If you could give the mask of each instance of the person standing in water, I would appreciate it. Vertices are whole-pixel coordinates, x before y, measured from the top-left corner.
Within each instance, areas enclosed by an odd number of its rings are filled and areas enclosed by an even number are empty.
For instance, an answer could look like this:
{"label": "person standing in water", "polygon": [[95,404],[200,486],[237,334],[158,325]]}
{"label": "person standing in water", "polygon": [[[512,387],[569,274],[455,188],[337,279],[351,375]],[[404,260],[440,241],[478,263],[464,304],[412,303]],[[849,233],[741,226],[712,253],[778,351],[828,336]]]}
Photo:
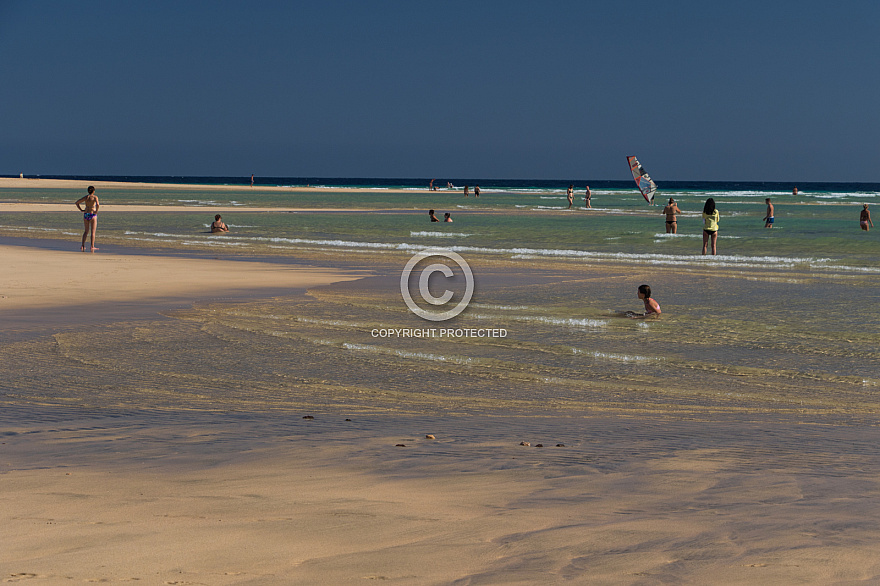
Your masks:
{"label": "person standing in water", "polygon": [[439,222],[439,219],[436,217],[434,208],[429,211],[430,222]]}
{"label": "person standing in water", "polygon": [[[93,252],[99,249],[95,247],[95,239],[97,224],[97,216],[100,205],[99,201],[96,195],[94,185],[87,188],[88,195],[76,201],[75,204],[79,211],[83,212],[84,230],[81,246],[81,251],[85,251],[85,243],[90,234],[90,251]],[[83,203],[85,207],[81,207]]]}
{"label": "person standing in water", "polygon": [[476,185],[474,189],[474,194],[477,199],[480,195],[480,189],[479,185]]}
{"label": "person standing in water", "polygon": [[591,191],[589,186],[586,186],[585,195],[585,208],[589,209],[590,207],[591,209]]}
{"label": "person standing in water", "polygon": [[573,203],[573,185],[570,185],[567,191],[568,207],[569,211],[572,207]]}
{"label": "person standing in water", "polygon": [[469,197],[469,186],[465,185],[464,188],[464,193],[465,197]]}
{"label": "person standing in water", "polygon": [[451,217],[451,213],[447,212],[444,215],[444,222],[453,222],[452,218]]}
{"label": "person standing in water", "polygon": [[774,215],[774,207],[772,203],[770,198],[766,198],[765,202],[767,205],[766,215],[763,219],[765,222],[765,228],[772,228],[775,220]]}
{"label": "person standing in water", "polygon": [[873,228],[873,225],[868,208],[868,203],[863,204],[863,208],[860,212],[860,225],[861,229],[865,231],[869,231],[869,226]]}
{"label": "person standing in water", "polygon": [[704,206],[702,217],[704,222],[702,254],[706,255],[709,242],[711,241],[711,255],[717,255],[717,238],[718,226],[720,215],[717,209],[713,198],[708,198]]}
{"label": "person standing in water", "polygon": [[666,215],[666,220],[665,224],[667,233],[677,234],[677,221],[676,214],[681,214],[682,212],[678,207],[674,199],[670,198],[668,203],[664,208],[662,213]]}
{"label": "person standing in water", "polygon": [[798,195],[798,188],[795,186],[793,189],[793,195],[796,196]]}

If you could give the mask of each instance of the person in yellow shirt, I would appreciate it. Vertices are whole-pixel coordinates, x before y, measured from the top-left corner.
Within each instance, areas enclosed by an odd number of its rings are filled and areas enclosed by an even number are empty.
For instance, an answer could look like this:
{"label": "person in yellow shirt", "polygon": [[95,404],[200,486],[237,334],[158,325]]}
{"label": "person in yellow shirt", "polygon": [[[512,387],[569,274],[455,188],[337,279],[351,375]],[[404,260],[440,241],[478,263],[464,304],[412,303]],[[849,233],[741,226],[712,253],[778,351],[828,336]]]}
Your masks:
{"label": "person in yellow shirt", "polygon": [[708,245],[711,239],[711,255],[717,255],[717,239],[718,225],[720,217],[719,213],[715,206],[715,202],[713,198],[708,198],[704,206],[702,217],[704,222],[702,254],[706,256]]}

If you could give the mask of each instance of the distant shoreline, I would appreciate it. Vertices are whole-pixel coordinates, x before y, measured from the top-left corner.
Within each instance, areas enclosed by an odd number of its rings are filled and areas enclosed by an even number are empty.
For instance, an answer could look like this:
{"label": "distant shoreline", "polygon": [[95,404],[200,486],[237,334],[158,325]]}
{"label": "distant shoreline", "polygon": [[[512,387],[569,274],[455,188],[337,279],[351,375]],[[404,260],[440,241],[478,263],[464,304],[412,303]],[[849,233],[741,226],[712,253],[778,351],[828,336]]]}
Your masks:
{"label": "distant shoreline", "polygon": [[[36,182],[45,189],[51,181],[63,189],[63,184],[106,186],[132,185],[144,189],[160,186],[181,189],[197,189],[262,190],[277,191],[314,189],[318,191],[358,189],[388,192],[429,192],[430,178],[286,177],[257,177],[252,188],[248,177],[159,176],[126,176],[98,175],[94,176],[60,175],[26,176],[22,179],[14,175],[0,174],[0,188],[19,181],[18,187],[32,186]],[[745,191],[766,191],[790,194],[795,186],[801,192],[880,192],[880,182],[839,181],[674,180],[658,178],[659,193],[681,191],[705,191],[722,190]],[[492,190],[512,191],[523,190],[565,190],[570,184],[580,191],[588,184],[593,191],[607,189],[636,190],[634,182],[628,179],[606,180],[577,178],[551,179],[457,178],[438,178],[433,181],[438,193],[462,192],[464,186],[480,185],[483,191]],[[453,183],[452,189],[446,186],[447,182]]]}
{"label": "distant shoreline", "polygon": [[[234,191],[249,190],[267,192],[289,192],[293,191],[326,192],[331,189],[340,189],[327,187],[286,186],[248,185],[175,183],[160,183],[113,181],[70,179],[16,178],[0,177],[0,189],[85,189],[89,186],[94,186],[98,189],[127,189],[156,190],[160,189],[198,191]],[[424,192],[430,193],[427,188],[419,188],[405,189],[401,188],[382,190],[391,193]],[[359,189],[352,186],[351,190]]]}

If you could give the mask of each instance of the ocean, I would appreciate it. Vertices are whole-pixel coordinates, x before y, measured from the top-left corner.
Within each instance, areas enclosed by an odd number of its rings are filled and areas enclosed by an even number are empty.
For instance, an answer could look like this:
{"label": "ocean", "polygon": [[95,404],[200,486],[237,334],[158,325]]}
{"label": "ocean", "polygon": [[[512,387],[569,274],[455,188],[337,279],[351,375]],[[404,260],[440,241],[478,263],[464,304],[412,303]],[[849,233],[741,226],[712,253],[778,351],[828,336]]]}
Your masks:
{"label": "ocean", "polygon": [[[461,190],[411,191],[414,180],[336,180],[307,178],[272,181],[270,185],[291,186],[289,191],[218,190],[214,191],[100,190],[104,204],[188,205],[207,208],[205,213],[102,215],[100,229],[103,240],[122,244],[236,251],[246,254],[315,251],[404,251],[440,245],[462,252],[495,255],[505,258],[532,256],[540,259],[607,260],[656,265],[689,263],[701,248],[701,211],[706,198],[715,197],[722,218],[716,264],[727,266],[799,265],[814,270],[874,271],[880,249],[876,240],[858,228],[860,206],[880,199],[880,184],[803,184],[795,197],[789,185],[761,183],[679,182],[662,185],[654,207],[649,206],[633,187],[623,182],[591,182],[593,210],[583,210],[583,180],[577,184],[575,209],[568,213],[565,181],[482,181],[482,197],[463,198]],[[0,218],[0,229],[7,235],[37,233],[47,237],[71,237],[81,228],[74,209],[69,216],[54,214],[17,215]],[[7,190],[0,194],[4,201],[71,202],[82,195],[76,190]],[[220,241],[206,232],[213,218],[211,207],[235,208],[223,216],[234,232]],[[683,211],[677,235],[666,235],[662,205],[673,197]],[[304,212],[288,214],[247,213],[248,207],[311,208],[332,210],[336,213]],[[773,199],[777,222],[772,230],[763,229],[766,197]],[[452,213],[453,224],[427,222],[427,209]],[[191,183],[203,178],[157,178],[145,179]],[[297,190],[298,185],[322,186],[316,191]]]}
{"label": "ocean", "polygon": [[[656,206],[649,206],[631,184],[591,181],[593,210],[583,209],[583,181],[576,182],[575,210],[567,211],[566,182],[480,182],[482,196],[465,198],[460,190],[412,191],[414,180],[294,180],[272,181],[282,190],[222,189],[99,189],[102,204],[145,204],[169,207],[168,211],[128,213],[108,207],[100,216],[98,239],[104,252],[119,246],[154,251],[368,268],[377,276],[279,297],[199,304],[150,322],[101,324],[100,335],[88,335],[89,329],[56,333],[41,346],[34,339],[4,346],[2,390],[9,401],[27,401],[36,384],[22,385],[21,375],[53,365],[51,379],[36,383],[42,404],[249,411],[304,409],[415,415],[537,414],[649,414],[692,419],[775,417],[786,420],[841,423],[872,420],[880,413],[880,320],[876,316],[880,276],[878,232],[858,229],[859,210],[880,198],[880,184],[802,184],[796,196],[788,184],[722,183],[661,183]],[[439,326],[413,315],[402,300],[399,281],[406,260],[429,246],[455,251],[469,261],[477,285],[466,311]],[[65,239],[77,249],[83,222],[72,212],[0,214],[0,236]],[[721,215],[717,257],[701,256],[701,210],[706,197],[714,197]],[[73,203],[80,190],[3,190],[3,201]],[[378,336],[375,332],[428,329],[504,330],[505,336],[447,337]],[[622,312],[643,310],[635,288],[649,283],[664,313],[658,319],[634,320],[621,317]],[[666,235],[661,205],[672,196],[683,211],[677,235]],[[208,227],[218,206],[232,233],[211,236]],[[763,228],[766,197],[776,205],[776,227]],[[429,223],[427,209],[452,213],[453,223]],[[77,390],[74,382],[87,375],[94,384],[87,395]],[[253,212],[256,207],[321,211]],[[179,205],[198,206],[201,210],[173,211]],[[86,358],[94,353],[103,357],[97,366]]]}

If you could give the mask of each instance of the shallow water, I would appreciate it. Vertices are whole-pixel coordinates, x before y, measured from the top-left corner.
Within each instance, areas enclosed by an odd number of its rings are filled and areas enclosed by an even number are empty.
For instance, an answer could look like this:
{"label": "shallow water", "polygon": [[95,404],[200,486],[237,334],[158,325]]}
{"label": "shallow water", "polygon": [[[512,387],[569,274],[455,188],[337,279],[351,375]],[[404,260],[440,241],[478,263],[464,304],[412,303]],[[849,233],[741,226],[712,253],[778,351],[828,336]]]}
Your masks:
{"label": "shallow water", "polygon": [[[102,194],[104,203],[203,206],[206,212],[131,213],[107,211],[100,216],[99,238],[106,243],[137,246],[216,250],[237,254],[345,254],[349,252],[413,251],[426,246],[442,246],[473,254],[490,254],[504,259],[528,257],[578,261],[609,260],[649,264],[669,264],[693,261],[700,254],[702,235],[701,211],[706,197],[716,197],[721,215],[718,249],[723,258],[714,260],[728,266],[803,265],[811,269],[877,270],[880,240],[858,228],[861,202],[872,203],[878,194],[861,192],[781,194],[773,191],[695,190],[672,192],[683,212],[676,235],[666,234],[662,206],[648,206],[628,190],[596,190],[592,211],[580,207],[568,212],[564,195],[551,190],[489,191],[478,200],[454,193],[350,191],[336,190],[332,193],[220,191],[189,192],[181,190],[121,190]],[[0,218],[0,235],[29,235],[76,240],[82,229],[81,217],[71,208],[71,213],[6,214]],[[68,203],[77,199],[78,190],[4,190],[2,197],[7,201]],[[233,232],[220,237],[207,232],[217,205],[238,207],[242,211],[225,213],[224,218]],[[248,213],[249,206],[327,208],[336,212]],[[764,229],[765,197],[773,197],[776,207],[775,228]],[[430,223],[426,215],[429,208],[452,213],[454,223]],[[355,207],[372,211],[351,211]]]}
{"label": "shallow water", "polygon": [[[811,421],[841,422],[880,414],[877,340],[880,336],[878,320],[865,320],[860,311],[867,298],[877,299],[877,276],[821,277],[791,273],[719,274],[715,271],[633,270],[628,267],[605,267],[586,275],[565,271],[503,271],[475,262],[476,292],[468,310],[446,323],[428,323],[410,313],[401,299],[397,275],[312,289],[308,295],[235,303],[200,304],[190,309],[164,312],[171,318],[79,328],[7,344],[2,349],[0,391],[9,403],[201,410],[261,411],[344,408],[352,411],[408,414],[549,413],[663,413],[702,418],[736,414],[796,415]],[[634,289],[649,278],[664,312],[658,320],[634,320],[618,317],[619,311],[640,309]],[[505,330],[504,337],[436,337],[382,336],[380,330],[424,330],[429,328]],[[792,309],[793,299],[805,309]]]}
{"label": "shallow water", "polygon": [[[112,253],[113,244],[233,256],[310,259],[375,269],[381,277],[311,290],[308,296],[198,306],[154,321],[115,322],[95,333],[61,331],[3,347],[5,376],[0,385],[8,400],[192,409],[268,410],[343,405],[363,410],[422,413],[641,411],[713,416],[726,413],[771,412],[837,419],[878,413],[880,319],[870,310],[879,300],[878,238],[854,228],[857,206],[819,203],[823,198],[852,199],[873,194],[801,194],[795,202],[777,203],[777,229],[762,228],[764,191],[682,192],[675,195],[685,212],[677,237],[662,234],[663,216],[624,190],[597,190],[594,203],[608,206],[594,211],[537,210],[563,196],[551,190],[485,192],[475,213],[457,212],[454,224],[429,223],[422,211],[226,214],[233,233],[221,237],[205,233],[212,212],[106,213],[100,217],[99,238]],[[477,288],[469,308],[444,324],[426,322],[407,311],[399,289],[400,270],[415,250],[438,245],[465,255],[474,270]],[[296,191],[291,195],[173,191],[121,191],[112,195],[127,203],[236,202],[247,205],[313,205],[327,195]],[[78,215],[59,213],[15,213],[0,218],[0,234],[62,238],[78,245]],[[405,338],[373,336],[374,328],[504,328],[504,338]],[[723,220],[718,257],[699,256],[699,207],[707,193],[718,198]],[[464,199],[450,194],[359,192],[333,205],[411,207],[429,197]],[[635,288],[649,283],[664,312],[659,320],[617,318],[621,311],[643,309]],[[20,196],[4,191],[5,198],[64,200],[66,193],[30,191]],[[88,395],[79,389],[81,380],[91,381]]]}
{"label": "shallow water", "polygon": [[[877,492],[877,424],[880,413],[880,331],[876,233],[852,229],[853,206],[801,205],[777,231],[763,231],[752,203],[748,213],[724,218],[720,258],[698,257],[698,224],[678,238],[657,235],[663,218],[639,208],[602,212],[457,213],[454,225],[427,224],[423,213],[226,214],[234,234],[216,238],[203,233],[211,213],[102,214],[98,237],[108,251],[127,245],[148,252],[269,258],[280,263],[319,259],[324,265],[373,268],[378,277],[244,301],[156,305],[130,312],[80,308],[92,322],[7,322],[0,348],[0,406],[5,472],[46,474],[49,483],[64,470],[121,474],[195,473],[248,461],[302,475],[339,465],[345,478],[417,479],[445,492],[463,479],[484,475],[486,526],[502,519],[528,519],[495,532],[463,523],[439,523],[416,544],[418,561],[443,543],[486,553],[481,571],[461,580],[543,583],[551,579],[709,582],[721,575],[747,583],[809,581],[876,578],[876,535],[872,501]],[[455,246],[469,262],[477,285],[469,308],[448,322],[427,322],[410,313],[400,296],[400,272],[411,254],[425,245]],[[0,234],[63,238],[78,248],[77,214],[3,214]],[[442,329],[503,330],[497,337],[381,337],[378,331]],[[635,288],[648,282],[664,312],[657,320],[619,318],[622,311],[643,309]],[[241,507],[262,524],[265,502],[250,510],[260,479],[239,496],[207,508]],[[344,556],[315,561],[319,576],[347,567]],[[327,506],[350,513],[355,504],[333,501]],[[461,278],[446,281],[460,299]],[[410,551],[396,543],[391,556]]]}

